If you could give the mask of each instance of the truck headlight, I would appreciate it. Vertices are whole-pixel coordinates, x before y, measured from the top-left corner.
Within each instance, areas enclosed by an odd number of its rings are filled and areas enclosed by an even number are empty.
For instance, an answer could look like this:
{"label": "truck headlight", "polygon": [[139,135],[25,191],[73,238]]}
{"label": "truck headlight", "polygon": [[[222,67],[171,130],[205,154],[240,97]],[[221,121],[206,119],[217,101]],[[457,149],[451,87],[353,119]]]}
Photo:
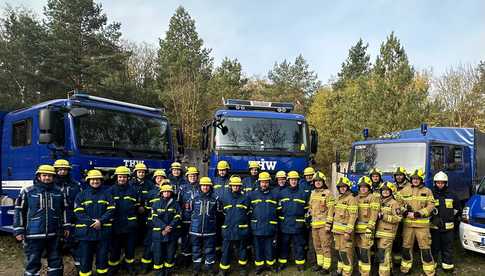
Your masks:
{"label": "truck headlight", "polygon": [[468,223],[469,221],[469,207],[467,206],[468,207],[464,207],[462,213],[462,218],[463,222]]}

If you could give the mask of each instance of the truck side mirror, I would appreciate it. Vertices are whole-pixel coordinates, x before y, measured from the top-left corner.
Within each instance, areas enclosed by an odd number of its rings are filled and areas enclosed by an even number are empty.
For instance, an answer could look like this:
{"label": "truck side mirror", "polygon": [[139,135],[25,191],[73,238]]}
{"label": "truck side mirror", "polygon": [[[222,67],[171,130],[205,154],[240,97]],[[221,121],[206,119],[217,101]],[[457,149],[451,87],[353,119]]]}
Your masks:
{"label": "truck side mirror", "polygon": [[183,130],[179,128],[176,131],[176,136],[178,147],[178,152],[183,155],[185,151],[184,143],[184,139]]}
{"label": "truck side mirror", "polygon": [[341,172],[340,161],[340,154],[337,150],[335,153],[336,172],[340,173]]}
{"label": "truck side mirror", "polygon": [[318,150],[318,134],[317,130],[313,129],[310,132],[311,139],[310,150],[310,151],[312,154],[316,154]]}
{"label": "truck side mirror", "polygon": [[40,130],[39,137],[39,143],[42,144],[49,144],[53,142],[54,141],[54,137],[52,129],[53,127],[53,121],[54,115],[52,110],[48,108],[44,108],[39,111],[39,132]]}

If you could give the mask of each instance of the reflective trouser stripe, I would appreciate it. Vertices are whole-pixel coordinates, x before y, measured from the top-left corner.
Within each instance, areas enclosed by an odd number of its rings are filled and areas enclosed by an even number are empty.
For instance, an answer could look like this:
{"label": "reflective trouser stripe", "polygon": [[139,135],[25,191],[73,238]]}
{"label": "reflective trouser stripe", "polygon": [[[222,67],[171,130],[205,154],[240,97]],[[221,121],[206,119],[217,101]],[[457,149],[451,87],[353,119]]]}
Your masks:
{"label": "reflective trouser stripe", "polygon": [[286,264],[287,263],[287,259],[278,259],[278,262],[282,264]]}
{"label": "reflective trouser stripe", "polygon": [[153,267],[153,269],[158,270],[162,269],[163,268],[163,264],[158,265],[154,264]]}
{"label": "reflective trouser stripe", "polygon": [[247,260],[238,260],[238,263],[241,265],[247,265]]}
{"label": "reflective trouser stripe", "polygon": [[79,276],[88,276],[92,275],[92,272],[90,271],[88,272],[79,272]]}
{"label": "reflective trouser stripe", "polygon": [[257,266],[261,266],[264,265],[264,261],[255,261],[255,265]]}
{"label": "reflective trouser stripe", "polygon": [[323,260],[323,268],[328,270],[331,266],[332,260],[331,262],[331,258],[324,257]]}
{"label": "reflective trouser stripe", "polygon": [[454,268],[454,264],[450,264],[442,263],[442,268],[445,269],[453,269]]}
{"label": "reflective trouser stripe", "polygon": [[305,263],[305,259],[301,260],[295,260],[295,264],[298,265],[304,265]]}
{"label": "reflective trouser stripe", "polygon": [[323,266],[324,260],[324,256],[319,254],[317,254],[316,257],[317,265],[322,266]]}
{"label": "reflective trouser stripe", "polygon": [[141,261],[141,262],[145,264],[149,264],[152,263],[152,260],[142,258]]}
{"label": "reflective trouser stripe", "polygon": [[276,261],[277,260],[266,260],[266,264],[270,266],[274,265]]}
{"label": "reflective trouser stripe", "polygon": [[225,270],[226,270],[230,269],[231,265],[230,264],[226,265],[225,265],[222,263],[219,264],[220,269]]}
{"label": "reflective trouser stripe", "polygon": [[362,263],[364,262],[360,261],[358,263],[359,268],[361,272],[370,272],[371,268],[370,264]]}
{"label": "reflective trouser stripe", "polygon": [[164,265],[166,268],[170,268],[174,267],[175,264],[173,263],[169,263],[165,262]]}

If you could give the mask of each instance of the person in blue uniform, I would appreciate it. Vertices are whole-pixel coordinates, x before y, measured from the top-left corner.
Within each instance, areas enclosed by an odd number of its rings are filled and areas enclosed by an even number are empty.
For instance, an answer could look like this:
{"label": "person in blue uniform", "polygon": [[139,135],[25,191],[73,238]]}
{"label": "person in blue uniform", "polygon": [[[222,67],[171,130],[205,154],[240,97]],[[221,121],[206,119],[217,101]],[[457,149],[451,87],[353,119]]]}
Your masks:
{"label": "person in blue uniform", "polygon": [[258,175],[260,171],[260,166],[258,162],[256,161],[249,161],[248,167],[249,169],[249,176],[243,178],[243,191],[247,193],[248,193],[258,188]]}

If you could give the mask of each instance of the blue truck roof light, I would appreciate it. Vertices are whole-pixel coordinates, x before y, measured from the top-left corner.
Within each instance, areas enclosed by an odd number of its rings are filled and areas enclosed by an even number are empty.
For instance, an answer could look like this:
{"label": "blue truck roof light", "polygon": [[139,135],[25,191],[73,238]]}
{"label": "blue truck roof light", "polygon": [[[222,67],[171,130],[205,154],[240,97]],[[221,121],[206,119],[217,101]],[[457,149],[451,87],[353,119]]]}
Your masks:
{"label": "blue truck roof light", "polygon": [[242,110],[260,110],[273,111],[287,113],[292,112],[294,108],[294,104],[287,102],[272,102],[260,101],[250,100],[230,99],[224,100],[223,98],[223,103],[225,107],[229,109]]}
{"label": "blue truck roof light", "polygon": [[165,109],[163,108],[157,108],[151,107],[135,104],[109,99],[90,95],[83,93],[75,92],[71,97],[71,99],[77,99],[81,100],[84,99],[89,100],[106,103],[122,106],[126,107],[139,109],[151,112],[165,113]]}

